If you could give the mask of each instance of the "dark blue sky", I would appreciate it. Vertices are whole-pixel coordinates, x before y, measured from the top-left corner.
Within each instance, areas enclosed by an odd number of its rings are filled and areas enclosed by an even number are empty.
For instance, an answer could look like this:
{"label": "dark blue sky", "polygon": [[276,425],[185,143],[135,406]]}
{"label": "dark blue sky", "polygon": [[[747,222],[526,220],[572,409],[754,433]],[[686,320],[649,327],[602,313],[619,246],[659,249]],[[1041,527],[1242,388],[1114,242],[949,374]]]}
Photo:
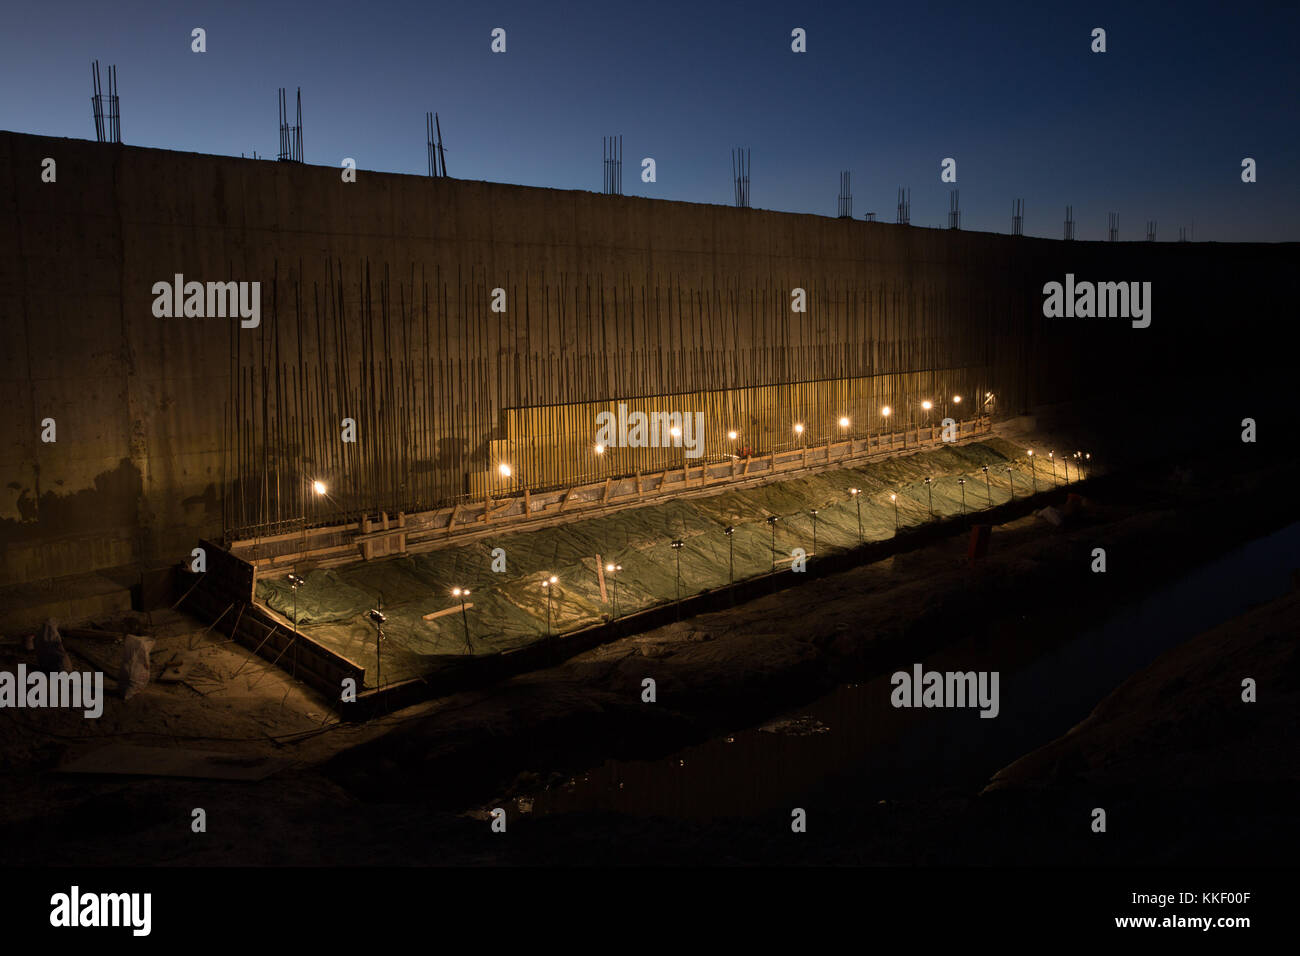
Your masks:
{"label": "dark blue sky", "polygon": [[[939,181],[940,160],[955,157],[965,229],[1008,232],[1012,198],[1026,199],[1026,233],[1060,238],[1064,204],[1073,203],[1080,239],[1104,239],[1108,211],[1118,211],[1122,239],[1141,239],[1146,219],[1157,218],[1162,241],[1194,221],[1197,241],[1300,240],[1300,111],[1297,107],[1300,4],[1103,3],[947,4],[664,3],[415,3],[126,2],[10,3],[0,22],[0,129],[93,139],[89,61],[118,64],[125,143],[233,155],[277,151],[276,87],[303,88],[306,161],[330,166],[351,155],[362,169],[424,173],[424,111],[439,111],[451,176],[599,191],[601,135],[625,135],[624,192],[694,202],[730,203],[730,148],[740,144],[753,149],[752,200],[754,207],[834,215],[840,169],[853,172],[854,212],[893,221],[897,186],[912,186],[914,225],[944,225],[950,186]],[[1258,183],[1240,182],[1240,161],[1247,155],[1259,162]],[[190,53],[190,29],[206,28],[208,53]],[[1108,53],[1089,52],[1091,29],[1106,28]],[[657,159],[658,183],[639,181],[643,156]],[[507,29],[507,53],[490,53],[490,30]],[[790,52],[792,28],[807,29],[808,53]]]}

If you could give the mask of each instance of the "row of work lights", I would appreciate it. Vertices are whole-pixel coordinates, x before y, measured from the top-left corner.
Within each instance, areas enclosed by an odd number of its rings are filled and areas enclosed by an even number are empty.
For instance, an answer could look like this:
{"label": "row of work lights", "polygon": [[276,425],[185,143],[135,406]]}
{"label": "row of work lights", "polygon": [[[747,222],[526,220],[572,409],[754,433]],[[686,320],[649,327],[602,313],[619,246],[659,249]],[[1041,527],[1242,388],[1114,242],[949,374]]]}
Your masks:
{"label": "row of work lights", "polygon": [[[500,462],[497,466],[498,475],[506,479],[513,477],[515,471],[509,462]],[[803,438],[806,429],[803,422],[793,422],[792,431],[797,438]],[[838,418],[837,423],[842,432],[848,430],[852,424],[850,417],[843,415]],[[895,409],[889,405],[883,405],[880,410],[881,419],[889,419]],[[608,450],[605,444],[597,443],[591,448],[596,455],[603,456]],[[934,409],[933,401],[926,399],[918,403],[920,408],[927,413]],[[737,429],[729,429],[726,434],[729,441],[736,442],[741,437]],[[669,429],[669,433],[673,439],[680,439],[682,434],[681,429],[675,426]],[[952,403],[959,406],[963,400],[962,395],[953,395],[951,399]],[[992,392],[986,392],[985,404],[993,398]]]}

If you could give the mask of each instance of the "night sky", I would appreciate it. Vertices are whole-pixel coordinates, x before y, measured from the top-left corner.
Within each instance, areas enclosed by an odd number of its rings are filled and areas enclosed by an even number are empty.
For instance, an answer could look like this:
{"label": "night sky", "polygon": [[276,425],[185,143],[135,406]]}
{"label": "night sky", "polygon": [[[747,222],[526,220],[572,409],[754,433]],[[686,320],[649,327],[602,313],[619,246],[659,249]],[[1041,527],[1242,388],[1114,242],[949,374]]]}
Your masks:
{"label": "night sky", "polygon": [[[634,3],[114,3],[8,3],[0,39],[0,129],[92,139],[90,60],[118,65],[123,139],[127,144],[222,154],[275,156],[278,145],[276,88],[303,89],[305,161],[334,167],[347,155],[364,169],[424,174],[424,111],[439,112],[452,177],[599,191],[601,136],[624,134],[624,193],[695,202],[730,203],[732,146],[751,147],[753,207],[835,215],[840,169],[853,171],[854,214],[893,222],[897,186],[911,185],[913,225],[945,225],[951,186],[938,178],[943,157],[956,158],[964,229],[1009,232],[1011,199],[1026,199],[1026,234],[1060,238],[1065,204],[1074,204],[1078,239],[1104,239],[1109,211],[1120,213],[1120,239],[1142,239],[1146,219],[1158,219],[1161,241],[1194,222],[1197,241],[1300,240],[1299,4],[1134,4],[1128,3],[936,4],[668,3],[646,0]],[[1091,30],[1106,28],[1108,53],[1090,53]],[[658,182],[640,182],[640,159],[656,159]],[[1241,159],[1258,161],[1258,183],[1241,183]],[[794,27],[807,29],[808,53],[790,52]],[[207,53],[191,53],[190,30],[207,30]],[[507,53],[489,52],[494,27],[507,30]]]}

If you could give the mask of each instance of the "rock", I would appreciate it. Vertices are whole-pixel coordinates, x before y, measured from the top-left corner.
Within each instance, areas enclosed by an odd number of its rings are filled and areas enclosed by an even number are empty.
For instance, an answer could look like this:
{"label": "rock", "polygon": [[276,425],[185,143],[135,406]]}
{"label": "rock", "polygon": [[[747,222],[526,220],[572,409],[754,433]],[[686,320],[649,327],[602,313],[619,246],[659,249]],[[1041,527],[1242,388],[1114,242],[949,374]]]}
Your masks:
{"label": "rock", "polygon": [[830,730],[829,726],[818,720],[809,716],[802,716],[794,718],[779,719],[767,723],[757,728],[761,732],[791,736],[808,736],[826,733]]}
{"label": "rock", "polygon": [[1061,511],[1053,506],[1048,506],[1035,512],[1035,516],[1056,527],[1061,527],[1064,522],[1064,516]]}
{"label": "rock", "polygon": [[148,684],[150,679],[150,653],[155,643],[153,639],[135,635],[130,635],[125,638],[121,667],[119,673],[119,682],[124,700],[130,700]]}
{"label": "rock", "polygon": [[41,634],[34,642],[38,669],[48,672],[67,672],[71,670],[71,664],[63,644],[56,622],[52,618],[46,620]]}

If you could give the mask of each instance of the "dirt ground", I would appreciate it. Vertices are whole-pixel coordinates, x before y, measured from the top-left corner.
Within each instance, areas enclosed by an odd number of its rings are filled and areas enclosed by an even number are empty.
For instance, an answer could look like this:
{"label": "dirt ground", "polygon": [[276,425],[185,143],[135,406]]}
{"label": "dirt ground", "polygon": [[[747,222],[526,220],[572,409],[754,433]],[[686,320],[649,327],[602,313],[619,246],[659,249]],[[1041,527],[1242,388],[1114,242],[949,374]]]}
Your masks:
{"label": "dirt ground", "polygon": [[[512,820],[508,838],[491,832],[482,812],[511,796],[552,787],[610,757],[650,757],[763,720],[848,681],[912,659],[977,619],[993,626],[1009,614],[1066,616],[1080,625],[1192,565],[1295,518],[1263,494],[1278,480],[1274,465],[1222,474],[1200,467],[1148,474],[1089,504],[1075,525],[1061,529],[1030,517],[994,529],[990,557],[970,567],[964,537],[594,649],[548,670],[423,704],[359,725],[340,723],[319,697],[241,647],[175,611],[152,614],[155,668],[181,648],[195,656],[182,683],[154,683],[128,702],[113,693],[120,649],[111,640],[67,638],[75,668],[104,670],[108,697],[102,718],[87,722],[78,712],[14,710],[0,719],[0,836],[10,864],[349,865],[368,863],[714,863],[1171,862],[1269,858],[1287,844],[1264,836],[1295,832],[1297,672],[1293,638],[1300,618],[1300,595],[1286,595],[1169,652],[1108,696],[1077,729],[994,774],[983,792],[940,792],[904,804],[853,806],[851,780],[836,780],[806,800],[836,813],[837,827],[792,844],[784,817],[714,823],[595,814],[568,814]],[[257,782],[62,773],[59,766],[109,741],[291,759],[290,767]],[[1061,839],[1079,805],[1097,800],[1142,824],[1106,843]],[[1101,591],[1082,589],[1089,551],[1101,544],[1136,570],[1107,574]],[[1227,683],[1243,672],[1259,675],[1260,699],[1246,715],[1230,707]],[[655,677],[665,704],[647,708],[639,698],[644,677]],[[6,670],[31,655],[12,644],[0,649]],[[191,832],[194,808],[207,812],[207,833]],[[1213,523],[1230,494],[1234,521]],[[113,622],[143,631],[149,621]]]}

